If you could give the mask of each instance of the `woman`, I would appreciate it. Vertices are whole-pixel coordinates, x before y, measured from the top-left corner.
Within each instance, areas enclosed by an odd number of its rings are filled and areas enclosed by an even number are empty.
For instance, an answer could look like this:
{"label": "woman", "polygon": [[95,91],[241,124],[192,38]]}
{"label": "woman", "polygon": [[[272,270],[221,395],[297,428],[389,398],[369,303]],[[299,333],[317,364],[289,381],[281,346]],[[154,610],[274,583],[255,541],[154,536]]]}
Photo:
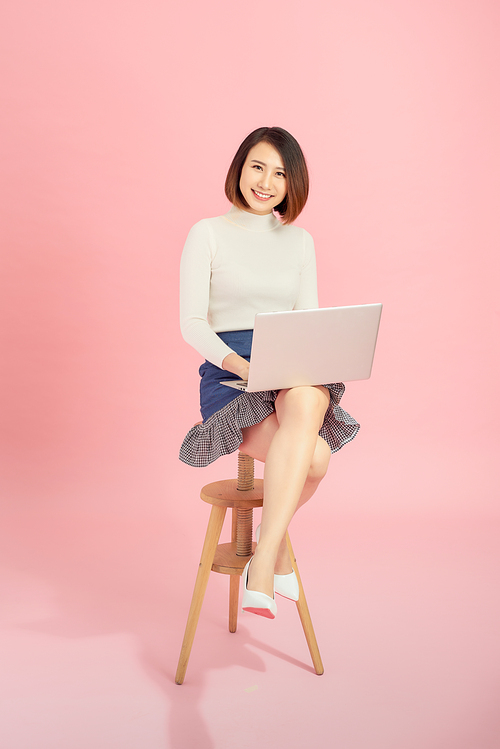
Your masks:
{"label": "woman", "polygon": [[305,230],[292,225],[307,201],[309,181],[305,159],[298,143],[285,129],[262,127],[249,134],[239,148],[227,173],[225,192],[233,207],[225,216],[200,221],[190,230],[181,259],[181,328],[184,338],[207,360],[200,368],[201,423],[194,426],[184,440],[179,458],[193,466],[203,466],[237,449],[264,463],[264,502],[256,552],[244,570],[243,609],[272,619],[276,614],[275,592],[297,601],[298,586],[286,545],[286,528],[297,509],[311,498],[326,472],[331,454],[355,437],[360,425],[338,405],[345,386],[341,383],[246,394],[220,384],[223,379],[247,379],[255,313],[318,307],[314,241]]}

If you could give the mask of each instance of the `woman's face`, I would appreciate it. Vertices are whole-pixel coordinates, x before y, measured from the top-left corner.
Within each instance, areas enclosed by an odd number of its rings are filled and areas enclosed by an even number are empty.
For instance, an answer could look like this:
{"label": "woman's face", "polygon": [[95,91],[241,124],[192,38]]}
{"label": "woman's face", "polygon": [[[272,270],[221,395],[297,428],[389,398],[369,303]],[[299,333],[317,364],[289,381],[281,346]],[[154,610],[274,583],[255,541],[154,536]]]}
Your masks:
{"label": "woman's face", "polygon": [[262,215],[271,213],[273,209],[281,203],[287,193],[287,184],[283,161],[280,155],[273,146],[265,142],[260,142],[250,150],[242,169],[239,186],[242,194],[249,207],[244,209],[252,213]]}

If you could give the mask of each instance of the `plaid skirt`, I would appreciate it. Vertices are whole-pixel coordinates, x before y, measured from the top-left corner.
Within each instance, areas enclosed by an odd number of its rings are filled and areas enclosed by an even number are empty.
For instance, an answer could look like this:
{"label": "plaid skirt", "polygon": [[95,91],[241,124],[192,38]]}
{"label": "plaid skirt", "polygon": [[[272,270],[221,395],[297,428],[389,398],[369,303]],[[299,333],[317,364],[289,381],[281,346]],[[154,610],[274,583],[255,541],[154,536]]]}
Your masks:
{"label": "plaid skirt", "polygon": [[[223,380],[240,379],[235,375],[221,369],[207,361],[200,367],[200,406],[203,422],[192,427],[181,445],[179,457],[181,461],[194,467],[205,467],[223,455],[229,454],[237,450],[243,439],[242,429],[261,422],[275,411],[274,403],[278,394],[279,390],[252,392],[244,392],[219,384]],[[327,442],[332,452],[336,452],[355,437],[361,426],[339,404],[345,389],[344,383],[324,384],[330,392],[330,402],[319,435]],[[241,356],[249,360],[253,330],[218,332],[219,337]]]}

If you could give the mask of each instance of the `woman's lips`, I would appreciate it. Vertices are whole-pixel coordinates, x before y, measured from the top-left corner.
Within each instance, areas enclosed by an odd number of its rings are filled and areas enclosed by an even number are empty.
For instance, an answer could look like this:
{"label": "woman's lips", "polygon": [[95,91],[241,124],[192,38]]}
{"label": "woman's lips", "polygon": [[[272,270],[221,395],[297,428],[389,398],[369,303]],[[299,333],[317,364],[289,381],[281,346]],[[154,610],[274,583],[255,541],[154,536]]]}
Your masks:
{"label": "woman's lips", "polygon": [[252,189],[253,194],[255,195],[257,199],[262,201],[265,202],[270,199],[274,195],[257,192],[256,190]]}

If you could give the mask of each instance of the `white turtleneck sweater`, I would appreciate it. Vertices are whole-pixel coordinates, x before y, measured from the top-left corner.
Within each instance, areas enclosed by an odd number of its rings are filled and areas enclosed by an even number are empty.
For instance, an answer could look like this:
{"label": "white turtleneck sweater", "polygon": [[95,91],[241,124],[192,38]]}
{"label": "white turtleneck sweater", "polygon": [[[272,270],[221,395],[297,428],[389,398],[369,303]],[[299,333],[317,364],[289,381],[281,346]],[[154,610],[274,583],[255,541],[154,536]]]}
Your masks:
{"label": "white turtleneck sweater", "polygon": [[209,361],[221,368],[224,357],[233,352],[215,333],[226,331],[254,329],[255,313],[262,312],[318,308],[315,255],[312,237],[303,228],[281,224],[272,213],[262,216],[243,211],[233,206],[224,216],[202,220],[192,227],[186,241],[181,260],[180,305],[181,331],[184,339]]}

